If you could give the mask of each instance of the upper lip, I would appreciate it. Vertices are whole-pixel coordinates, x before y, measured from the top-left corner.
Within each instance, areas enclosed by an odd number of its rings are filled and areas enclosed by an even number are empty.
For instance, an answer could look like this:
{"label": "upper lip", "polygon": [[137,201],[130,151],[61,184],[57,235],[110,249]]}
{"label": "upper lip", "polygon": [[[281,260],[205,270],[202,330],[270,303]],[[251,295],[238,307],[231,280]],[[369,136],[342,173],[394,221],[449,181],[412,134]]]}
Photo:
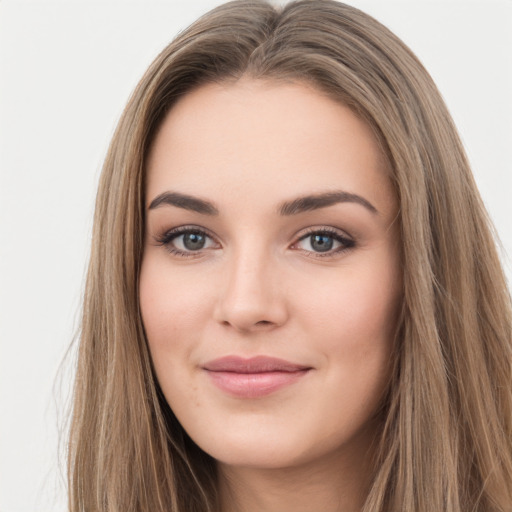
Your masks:
{"label": "upper lip", "polygon": [[206,370],[214,372],[222,372],[245,373],[250,374],[255,373],[278,372],[296,372],[310,369],[311,367],[295,363],[281,359],[267,356],[258,356],[250,358],[245,358],[237,356],[226,356],[208,362],[201,367]]}

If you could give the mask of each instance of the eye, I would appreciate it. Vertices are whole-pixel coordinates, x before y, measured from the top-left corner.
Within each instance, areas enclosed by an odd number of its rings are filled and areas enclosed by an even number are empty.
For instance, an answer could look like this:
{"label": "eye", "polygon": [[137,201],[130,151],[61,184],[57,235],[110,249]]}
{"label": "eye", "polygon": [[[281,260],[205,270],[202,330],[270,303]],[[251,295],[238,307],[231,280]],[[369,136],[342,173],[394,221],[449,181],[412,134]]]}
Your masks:
{"label": "eye", "polygon": [[355,246],[355,241],[335,230],[331,229],[323,229],[321,230],[314,230],[301,237],[298,242],[295,243],[293,247],[310,253],[314,253],[317,256],[328,256],[340,253]]}
{"label": "eye", "polygon": [[170,253],[179,256],[198,256],[201,251],[217,247],[219,245],[204,231],[197,228],[191,228],[183,227],[181,228],[176,228],[166,232],[163,236],[157,238],[157,242],[161,245],[165,246]]}

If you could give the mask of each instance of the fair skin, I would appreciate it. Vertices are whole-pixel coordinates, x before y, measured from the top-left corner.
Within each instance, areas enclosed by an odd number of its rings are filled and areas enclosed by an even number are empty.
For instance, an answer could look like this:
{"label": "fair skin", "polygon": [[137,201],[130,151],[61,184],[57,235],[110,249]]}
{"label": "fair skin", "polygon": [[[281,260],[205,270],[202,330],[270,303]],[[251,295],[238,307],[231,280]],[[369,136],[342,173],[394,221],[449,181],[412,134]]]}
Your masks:
{"label": "fair skin", "polygon": [[[389,379],[396,319],[402,296],[396,198],[389,179],[387,165],[370,128],[347,108],[306,85],[242,79],[236,82],[203,86],[182,98],[163,121],[148,158],[146,192],[147,214],[146,237],[140,280],[140,300],[142,316],[157,377],[167,401],[192,440],[218,461],[221,511],[355,511],[361,508],[369,484],[373,451],[379,428],[376,415]],[[276,359],[247,363],[258,355]]]}

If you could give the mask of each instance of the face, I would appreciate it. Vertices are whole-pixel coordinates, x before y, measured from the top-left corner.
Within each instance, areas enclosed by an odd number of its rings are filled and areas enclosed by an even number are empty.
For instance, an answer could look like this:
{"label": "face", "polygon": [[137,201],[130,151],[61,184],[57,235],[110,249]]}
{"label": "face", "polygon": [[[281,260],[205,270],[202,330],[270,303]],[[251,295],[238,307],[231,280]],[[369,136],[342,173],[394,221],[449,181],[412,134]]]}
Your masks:
{"label": "face", "polygon": [[385,161],[370,128],[349,110],[306,85],[245,80],[232,84],[206,85],[182,98],[165,119],[153,143],[148,162],[146,239],[140,281],[140,303],[151,354],[159,383],[172,410],[193,440],[223,465],[253,467],[290,467],[368,448],[375,431],[371,426],[389,379],[397,312],[401,299],[397,205]]}

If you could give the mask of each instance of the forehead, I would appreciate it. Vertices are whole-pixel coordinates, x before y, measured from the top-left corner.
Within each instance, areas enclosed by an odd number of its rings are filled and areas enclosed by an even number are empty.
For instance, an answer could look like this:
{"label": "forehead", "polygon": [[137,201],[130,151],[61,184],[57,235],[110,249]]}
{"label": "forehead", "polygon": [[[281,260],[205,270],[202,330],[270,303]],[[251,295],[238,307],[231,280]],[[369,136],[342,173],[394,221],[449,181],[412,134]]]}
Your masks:
{"label": "forehead", "polygon": [[323,192],[340,188],[353,193],[363,193],[383,211],[394,209],[394,195],[388,175],[387,163],[371,128],[345,105],[334,101],[310,86],[299,83],[281,83],[244,79],[237,82],[205,85],[181,98],[165,118],[153,142],[147,164],[147,201],[166,190],[175,190],[220,201],[233,201],[235,196],[248,203],[255,200],[261,206],[306,193]]}

